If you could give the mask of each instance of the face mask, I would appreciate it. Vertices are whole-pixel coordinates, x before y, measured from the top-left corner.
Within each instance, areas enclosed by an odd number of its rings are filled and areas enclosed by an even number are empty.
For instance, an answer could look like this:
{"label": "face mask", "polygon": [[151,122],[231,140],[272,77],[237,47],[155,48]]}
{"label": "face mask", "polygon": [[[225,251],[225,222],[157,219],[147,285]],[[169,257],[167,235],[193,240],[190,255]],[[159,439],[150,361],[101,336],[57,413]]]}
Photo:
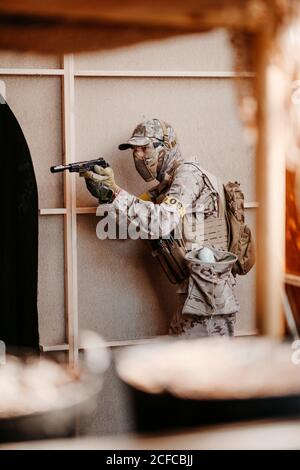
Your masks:
{"label": "face mask", "polygon": [[148,182],[155,180],[157,176],[158,157],[159,153],[157,149],[158,148],[154,148],[153,144],[150,144],[146,147],[138,147],[133,150],[133,154],[135,166],[136,170],[145,181]]}

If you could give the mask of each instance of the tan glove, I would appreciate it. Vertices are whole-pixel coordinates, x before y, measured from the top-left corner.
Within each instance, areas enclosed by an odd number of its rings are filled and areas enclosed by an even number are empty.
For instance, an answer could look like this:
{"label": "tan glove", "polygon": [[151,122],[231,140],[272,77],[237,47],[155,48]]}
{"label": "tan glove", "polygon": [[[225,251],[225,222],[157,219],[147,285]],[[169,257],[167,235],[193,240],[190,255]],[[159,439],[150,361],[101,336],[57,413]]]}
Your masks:
{"label": "tan glove", "polygon": [[111,167],[103,168],[97,165],[94,166],[94,171],[88,171],[80,173],[80,176],[85,178],[87,187],[93,196],[97,197],[100,203],[102,198],[103,191],[102,189],[104,185],[107,188],[111,189],[115,196],[119,192],[120,188],[116,185],[114,177],[114,173]]}

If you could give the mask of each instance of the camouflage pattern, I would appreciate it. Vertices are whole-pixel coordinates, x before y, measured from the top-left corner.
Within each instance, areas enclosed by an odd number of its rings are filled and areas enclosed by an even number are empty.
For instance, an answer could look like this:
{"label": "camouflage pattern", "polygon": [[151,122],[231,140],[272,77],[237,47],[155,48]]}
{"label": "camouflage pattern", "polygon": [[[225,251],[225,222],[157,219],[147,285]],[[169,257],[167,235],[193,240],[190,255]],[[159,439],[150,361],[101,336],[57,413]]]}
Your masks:
{"label": "camouflage pattern", "polygon": [[[187,209],[184,218],[184,231],[182,235],[187,251],[196,250],[205,245],[216,248],[217,261],[214,266],[203,266],[190,276],[189,283],[183,282],[177,290],[179,297],[184,299],[184,310],[182,310],[183,303],[181,299],[180,313],[176,312],[171,324],[171,333],[179,335],[202,336],[217,334],[231,335],[238,306],[233,290],[234,281],[229,269],[236,258],[230,259],[230,254],[224,253],[223,259],[218,250],[227,251],[227,232],[226,221],[217,189],[216,179],[203,170],[195,162],[184,162],[173,128],[166,123],[167,131],[170,141],[175,143],[163,155],[158,168],[157,179],[160,183],[148,191],[149,198],[144,195],[143,200],[121,190],[113,203],[117,211],[127,216],[128,222],[138,224],[140,232],[144,231],[148,238],[158,238],[167,235],[179,225],[182,220],[182,214],[177,203],[172,205],[166,202],[168,196],[179,201]],[[152,127],[139,125],[135,130],[132,137],[127,144],[131,145],[132,139],[141,138],[163,138],[163,129],[157,129],[155,122]],[[194,261],[189,259],[191,272],[194,268]]]}
{"label": "camouflage pattern", "polygon": [[169,334],[182,337],[183,338],[198,338],[210,336],[234,336],[234,327],[236,320],[236,314],[204,316],[182,314],[179,311],[173,318],[169,330]]}
{"label": "camouflage pattern", "polygon": [[229,252],[219,250],[211,249],[215,261],[204,261],[201,258],[201,249],[191,251],[185,256],[190,274],[189,280],[188,295],[182,310],[183,314],[207,316],[218,315],[226,315],[236,313],[239,309],[239,305],[233,290],[233,277],[231,273],[232,267],[237,260],[237,256]]}
{"label": "camouflage pattern", "polygon": [[175,147],[177,141],[175,133],[172,127],[163,121],[161,121],[158,119],[151,119],[153,120],[144,121],[137,125],[128,141],[119,145],[119,150],[125,150],[134,146],[144,146],[149,144],[154,141],[164,142],[164,131],[163,126],[166,126],[166,137],[169,141],[169,148]]}

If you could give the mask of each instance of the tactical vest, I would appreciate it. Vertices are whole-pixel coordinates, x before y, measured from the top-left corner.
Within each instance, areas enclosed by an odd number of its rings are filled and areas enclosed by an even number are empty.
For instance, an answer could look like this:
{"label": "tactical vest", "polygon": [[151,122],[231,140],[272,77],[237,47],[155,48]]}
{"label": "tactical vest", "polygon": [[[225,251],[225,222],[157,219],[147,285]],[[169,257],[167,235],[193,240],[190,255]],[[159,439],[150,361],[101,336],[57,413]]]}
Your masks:
{"label": "tactical vest", "polygon": [[[208,193],[215,194],[216,204],[215,211],[210,211],[204,221],[203,228],[204,241],[203,245],[212,247],[219,250],[227,251],[228,247],[228,231],[225,213],[225,207],[224,190],[223,185],[216,177],[200,167],[197,163],[191,162],[185,162],[185,164],[190,164],[196,167],[198,171],[202,174],[203,181]],[[204,213],[206,210],[207,203],[204,199]],[[200,202],[202,196],[200,194]]]}
{"label": "tactical vest", "polygon": [[[187,251],[198,248],[203,245],[212,247],[216,249],[227,251],[228,247],[228,232],[225,214],[225,207],[224,190],[223,186],[216,177],[200,167],[197,163],[191,162],[184,162],[183,165],[193,165],[200,174],[203,180],[203,189],[199,197],[194,203],[195,207],[198,203],[200,206],[200,214],[196,210],[184,216],[185,220],[183,225],[185,229],[183,233],[183,240]],[[163,188],[156,198],[156,203],[161,203],[170,186],[171,182],[168,186]],[[205,215],[203,219],[203,211]]]}
{"label": "tactical vest", "polygon": [[[189,277],[189,273],[185,259],[186,253],[206,245],[215,249],[225,251],[227,250],[228,242],[227,224],[225,216],[225,200],[222,194],[220,196],[219,191],[223,191],[223,185],[219,184],[217,178],[205,171],[197,164],[190,162],[184,162],[184,164],[189,164],[194,166],[197,172],[199,172],[203,181],[202,189],[198,198],[191,203],[192,207],[192,211],[186,213],[183,218],[183,229],[181,239],[175,238],[172,232],[168,238],[149,241],[152,247],[152,254],[159,262],[170,281],[175,284],[180,284]],[[155,198],[155,203],[160,204],[164,199],[167,192],[173,181],[175,171],[170,179],[169,183],[164,183],[157,186],[152,194]]]}

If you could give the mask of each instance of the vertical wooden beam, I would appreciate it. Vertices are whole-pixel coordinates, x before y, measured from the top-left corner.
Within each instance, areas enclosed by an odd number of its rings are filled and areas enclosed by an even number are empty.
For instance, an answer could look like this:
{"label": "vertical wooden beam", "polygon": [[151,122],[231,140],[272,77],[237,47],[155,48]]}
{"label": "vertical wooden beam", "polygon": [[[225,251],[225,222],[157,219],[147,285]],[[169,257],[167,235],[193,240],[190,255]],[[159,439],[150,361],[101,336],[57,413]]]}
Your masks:
{"label": "vertical wooden beam", "polygon": [[285,226],[285,118],[284,104],[285,90],[284,76],[278,65],[272,62],[272,22],[257,36],[256,52],[258,60],[257,81],[258,113],[258,127],[259,131],[256,158],[256,187],[259,206],[257,214],[257,250],[256,303],[257,325],[259,333],[279,337],[283,335],[284,325],[282,310],[282,293],[284,282]]}
{"label": "vertical wooden beam", "polygon": [[[69,360],[70,366],[76,368],[78,365],[78,292],[77,269],[77,241],[76,196],[76,183],[75,176],[68,172],[64,172],[64,199],[66,211],[64,218],[65,258],[65,293],[66,315],[66,333],[69,345]],[[63,80],[63,131],[64,153],[64,163],[71,163],[75,161],[75,120],[74,109],[75,105],[74,88],[74,60],[73,55],[67,55],[63,57],[63,67],[64,71]]]}

